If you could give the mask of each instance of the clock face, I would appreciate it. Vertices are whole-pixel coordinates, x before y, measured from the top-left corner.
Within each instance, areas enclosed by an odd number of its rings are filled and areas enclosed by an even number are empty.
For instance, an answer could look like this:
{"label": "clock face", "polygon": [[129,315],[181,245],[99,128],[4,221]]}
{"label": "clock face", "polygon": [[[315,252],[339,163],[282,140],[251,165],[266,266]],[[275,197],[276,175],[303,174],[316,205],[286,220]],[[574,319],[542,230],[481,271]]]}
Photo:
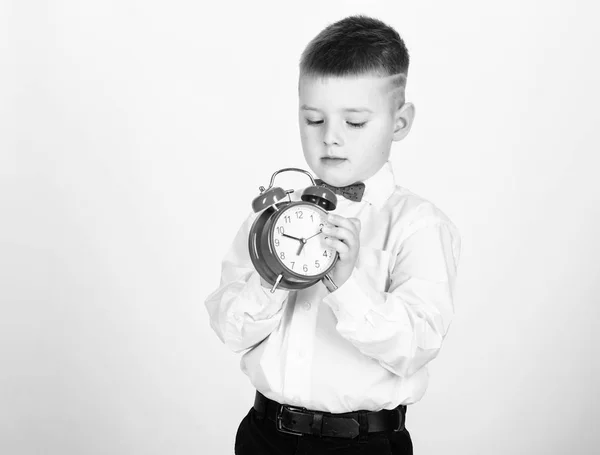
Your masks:
{"label": "clock face", "polygon": [[308,204],[299,204],[290,206],[282,210],[274,224],[271,239],[274,252],[284,266],[289,270],[297,275],[310,277],[325,273],[334,264],[337,252],[326,244],[321,229],[326,223],[327,213],[319,207]]}

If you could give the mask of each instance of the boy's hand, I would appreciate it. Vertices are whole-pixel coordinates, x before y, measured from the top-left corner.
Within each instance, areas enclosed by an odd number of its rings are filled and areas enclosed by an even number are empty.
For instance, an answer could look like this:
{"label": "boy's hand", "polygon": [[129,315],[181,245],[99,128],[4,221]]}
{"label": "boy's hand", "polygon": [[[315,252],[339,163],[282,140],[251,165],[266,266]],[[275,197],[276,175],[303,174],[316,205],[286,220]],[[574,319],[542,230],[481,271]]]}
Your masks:
{"label": "boy's hand", "polygon": [[351,275],[357,261],[360,245],[360,235],[361,224],[359,218],[345,218],[341,216],[333,214],[329,214],[328,219],[329,224],[323,227],[322,231],[325,236],[325,242],[339,253],[339,258],[330,275],[332,279],[338,287],[344,284]]}

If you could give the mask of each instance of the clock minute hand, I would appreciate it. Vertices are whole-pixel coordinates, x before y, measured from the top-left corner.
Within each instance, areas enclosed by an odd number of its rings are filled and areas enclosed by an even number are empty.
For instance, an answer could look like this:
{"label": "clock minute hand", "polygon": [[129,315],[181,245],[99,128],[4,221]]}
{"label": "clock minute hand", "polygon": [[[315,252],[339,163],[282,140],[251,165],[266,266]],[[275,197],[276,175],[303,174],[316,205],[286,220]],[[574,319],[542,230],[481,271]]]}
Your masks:
{"label": "clock minute hand", "polygon": [[298,241],[302,242],[304,240],[300,238],[299,238],[283,233],[281,235],[286,237],[291,238]]}
{"label": "clock minute hand", "polygon": [[306,243],[306,239],[302,238],[299,238],[283,233],[280,235],[296,240],[300,242],[299,250],[298,248],[296,255],[299,256],[303,248]]}

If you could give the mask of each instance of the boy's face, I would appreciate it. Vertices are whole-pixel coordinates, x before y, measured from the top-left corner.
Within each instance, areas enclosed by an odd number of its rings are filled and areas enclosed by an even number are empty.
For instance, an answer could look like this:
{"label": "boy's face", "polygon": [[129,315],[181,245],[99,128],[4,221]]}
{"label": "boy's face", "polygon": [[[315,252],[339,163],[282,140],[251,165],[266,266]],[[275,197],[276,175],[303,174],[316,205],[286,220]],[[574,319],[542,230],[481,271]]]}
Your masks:
{"label": "boy's face", "polygon": [[314,173],[323,180],[333,186],[344,186],[365,180],[375,174],[388,160],[393,140],[399,140],[407,134],[412,122],[412,115],[407,124],[406,115],[394,107],[396,97],[391,95],[389,79],[375,76],[366,75],[353,77],[324,77],[302,76],[299,83],[299,122],[301,139],[305,160]]}

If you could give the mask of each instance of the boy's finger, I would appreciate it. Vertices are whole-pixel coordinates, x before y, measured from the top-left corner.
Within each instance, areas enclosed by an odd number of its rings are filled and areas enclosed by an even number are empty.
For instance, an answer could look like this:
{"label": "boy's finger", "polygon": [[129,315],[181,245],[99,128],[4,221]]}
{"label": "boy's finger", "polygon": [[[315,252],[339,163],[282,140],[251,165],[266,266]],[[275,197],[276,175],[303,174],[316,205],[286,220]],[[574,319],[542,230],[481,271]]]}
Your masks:
{"label": "boy's finger", "polygon": [[347,254],[350,250],[350,246],[338,239],[331,237],[326,237],[325,242],[339,253],[342,255]]}
{"label": "boy's finger", "polygon": [[[348,219],[344,219],[343,226],[346,229],[351,232],[354,236],[358,237],[360,232],[360,220],[357,218],[346,218]],[[341,223],[340,226],[342,225]]]}
{"label": "boy's finger", "polygon": [[337,215],[333,214],[329,214],[328,221],[336,226],[343,227],[357,234],[360,232],[360,226],[361,226],[359,218],[347,218]]}
{"label": "boy's finger", "polygon": [[357,240],[358,236],[354,232],[342,227],[338,227],[334,228],[324,228],[323,231],[326,237],[324,238],[330,238],[341,241],[351,248],[355,248],[357,245]]}
{"label": "boy's finger", "polygon": [[356,218],[349,218],[349,219],[354,225],[358,233],[359,232],[360,232],[361,227],[361,223],[360,219]]}

